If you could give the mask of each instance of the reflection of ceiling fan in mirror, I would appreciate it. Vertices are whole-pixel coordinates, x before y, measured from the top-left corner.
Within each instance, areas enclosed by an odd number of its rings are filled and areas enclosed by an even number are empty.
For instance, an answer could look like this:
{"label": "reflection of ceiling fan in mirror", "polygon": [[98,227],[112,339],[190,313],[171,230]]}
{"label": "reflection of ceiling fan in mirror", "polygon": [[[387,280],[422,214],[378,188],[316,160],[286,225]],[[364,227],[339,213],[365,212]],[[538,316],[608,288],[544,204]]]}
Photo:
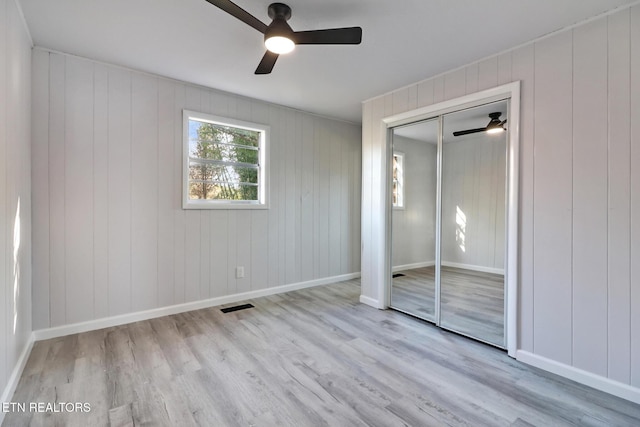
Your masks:
{"label": "reflection of ceiling fan in mirror", "polygon": [[500,121],[501,112],[494,112],[489,114],[490,121],[486,127],[459,131],[453,132],[453,136],[461,136],[475,133],[486,132],[490,134],[500,133],[506,130],[504,126],[508,120]]}

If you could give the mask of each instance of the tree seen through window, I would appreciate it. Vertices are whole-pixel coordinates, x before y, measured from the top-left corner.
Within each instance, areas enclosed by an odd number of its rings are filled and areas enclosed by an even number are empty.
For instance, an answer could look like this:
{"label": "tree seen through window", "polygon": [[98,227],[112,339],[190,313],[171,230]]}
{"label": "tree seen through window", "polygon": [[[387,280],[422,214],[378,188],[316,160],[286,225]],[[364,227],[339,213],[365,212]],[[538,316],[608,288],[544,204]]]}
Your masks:
{"label": "tree seen through window", "polygon": [[261,132],[257,131],[234,127],[209,123],[190,119],[189,124],[189,199],[253,201],[258,201],[259,158]]}

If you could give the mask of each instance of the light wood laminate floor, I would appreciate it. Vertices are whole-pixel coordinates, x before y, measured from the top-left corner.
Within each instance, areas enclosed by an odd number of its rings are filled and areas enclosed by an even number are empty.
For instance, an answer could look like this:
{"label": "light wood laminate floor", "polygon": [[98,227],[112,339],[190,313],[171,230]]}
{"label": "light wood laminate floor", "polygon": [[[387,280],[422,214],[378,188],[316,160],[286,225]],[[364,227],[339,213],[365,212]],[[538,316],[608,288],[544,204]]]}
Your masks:
{"label": "light wood laminate floor", "polygon": [[352,281],[251,300],[255,308],[224,314],[216,307],[39,342],[34,347],[12,401],[17,402],[90,402],[91,413],[57,414],[7,413],[3,426],[165,426],[442,426],[550,426],[579,425],[640,426],[640,406],[527,366],[509,358],[503,351],[437,328],[425,322],[391,310],[383,311],[358,303],[360,281]]}
{"label": "light wood laminate floor", "polygon": [[[504,275],[443,266],[441,270],[441,326],[504,348]],[[426,320],[434,321],[435,267],[431,266],[401,271],[402,276],[393,278],[391,305],[395,308]]]}

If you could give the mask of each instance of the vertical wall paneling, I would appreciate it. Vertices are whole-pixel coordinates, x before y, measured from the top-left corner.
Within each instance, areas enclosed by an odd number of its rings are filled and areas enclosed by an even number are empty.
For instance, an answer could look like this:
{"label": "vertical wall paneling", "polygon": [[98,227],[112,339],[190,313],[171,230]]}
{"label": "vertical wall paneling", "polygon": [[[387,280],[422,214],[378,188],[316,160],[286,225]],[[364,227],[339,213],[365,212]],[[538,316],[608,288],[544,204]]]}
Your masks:
{"label": "vertical wall paneling", "polygon": [[[33,120],[32,133],[32,157],[31,161],[33,201],[33,234],[39,236],[43,245],[34,245],[32,256],[34,264],[41,267],[33,271],[33,328],[41,328],[49,324],[50,312],[49,301],[50,297],[49,292],[49,231],[49,193],[48,189],[49,171],[49,103],[32,103],[32,116]],[[32,79],[33,98],[46,99],[49,91],[49,53],[44,51],[36,50],[33,55],[34,71]],[[4,70],[1,63],[0,70]]]}
{"label": "vertical wall paneling", "polygon": [[57,56],[51,56],[49,67],[50,96],[49,115],[49,178],[47,184],[49,188],[49,214],[50,238],[49,242],[50,264],[49,272],[50,316],[50,326],[58,326],[66,323],[66,291],[65,262],[65,207],[64,203],[65,197],[64,177],[65,167],[65,119],[64,115],[65,109],[65,57]]}
{"label": "vertical wall paneling", "polygon": [[[340,256],[338,274],[347,274],[352,261],[350,248],[352,236],[349,219],[353,214],[350,204],[350,185],[348,177],[353,166],[352,157],[352,148],[343,144],[339,144],[339,156],[337,160],[340,169],[339,174],[340,185],[338,191],[340,210],[340,248],[341,258]],[[341,140],[349,139],[350,135],[348,135],[349,129],[342,127],[340,136]]]}
{"label": "vertical wall paneling", "polygon": [[631,142],[630,163],[632,167],[630,181],[630,202],[631,226],[630,239],[631,243],[630,252],[630,279],[631,286],[629,304],[631,308],[630,320],[631,366],[631,386],[640,387],[640,363],[636,362],[640,359],[640,227],[640,169],[637,165],[640,165],[640,6],[634,6],[630,11],[630,48],[631,56],[630,61],[631,113]]}
{"label": "vertical wall paneling", "polygon": [[534,298],[534,349],[537,354],[570,365],[572,361],[572,189],[572,32],[564,32],[536,43],[535,80],[535,122],[534,219],[535,224],[534,249],[536,286]]}
{"label": "vertical wall paneling", "polygon": [[229,272],[227,267],[229,255],[228,250],[228,211],[224,210],[211,212],[210,221],[210,238],[211,248],[210,253],[211,259],[210,263],[211,279],[209,293],[210,297],[218,297],[227,294]]}
{"label": "vertical wall paneling", "polygon": [[[374,190],[371,180],[375,174],[373,170],[372,162],[375,151],[373,144],[375,140],[372,133],[372,127],[377,124],[379,117],[373,115],[373,102],[365,102],[363,106],[362,149],[362,165],[361,170],[362,174],[361,187],[362,190],[361,203],[362,208],[361,213],[361,242],[360,253],[362,266],[367,267],[361,269],[361,295],[372,298],[374,293],[373,288],[374,282],[372,276],[372,239],[374,235],[372,228],[372,191]],[[418,103],[420,106],[420,92],[419,90]]]}
{"label": "vertical wall paneling", "polygon": [[[352,254],[348,268],[349,271],[354,268],[361,272],[362,233],[360,224],[361,218],[361,207],[363,187],[362,184],[362,167],[363,163],[362,158],[362,142],[358,144],[351,144],[352,160],[352,176],[357,178],[350,180],[350,201],[351,213],[349,222],[351,233],[350,245]],[[363,128],[352,128],[350,132],[349,141],[358,140],[362,141]]]}
{"label": "vertical wall paneling", "polygon": [[478,90],[481,90],[491,88],[497,86],[498,82],[498,58],[494,56],[479,62],[478,67]]}
{"label": "vertical wall paneling", "polygon": [[[47,89],[47,82],[42,79],[43,73],[31,76],[31,49],[30,40],[16,2],[12,0],[0,0],[0,395],[0,400],[11,401],[11,386],[8,382],[20,361],[20,355],[25,351],[32,329],[32,296],[31,229],[32,225],[31,208],[31,179],[48,180],[48,168],[31,176],[31,114],[39,114],[45,122],[33,132],[39,139],[39,146],[44,148],[43,152],[33,158],[41,164],[47,148],[48,130],[48,105],[32,110],[31,90],[41,92]],[[48,230],[44,225],[42,214],[32,220],[36,227],[46,234]],[[49,248],[43,247],[36,252],[38,258],[48,262],[48,257],[42,253]],[[47,215],[49,201],[45,197],[39,204]],[[49,310],[45,306],[44,313],[38,316],[38,321],[48,320]],[[42,306],[46,304],[38,294],[34,305]],[[42,57],[37,60],[42,65],[48,59]],[[0,422],[4,416],[0,412]],[[40,194],[47,190],[41,189]]]}
{"label": "vertical wall paneling", "polygon": [[607,139],[608,127],[603,125],[602,117],[607,117],[607,20],[600,20],[574,29],[573,58],[573,196],[573,304],[573,360],[574,366],[603,376],[607,375],[607,199]]}
{"label": "vertical wall paneling", "polygon": [[[279,214],[282,209],[282,189],[286,189],[285,184],[281,179],[281,169],[278,165],[285,149],[275,141],[281,141],[282,129],[278,119],[278,110],[271,106],[268,112],[268,123],[272,124],[270,139],[270,157],[272,160],[270,171],[270,188],[269,231],[269,253],[268,257],[269,269],[269,287],[277,286],[281,284],[281,276],[284,272],[280,265],[280,250],[281,244],[280,239],[283,235],[280,231],[280,216]],[[314,145],[318,150],[319,144],[314,140]],[[314,212],[317,212],[317,207],[314,205]],[[317,227],[318,222],[316,221],[313,226]],[[280,191],[275,191],[275,189],[280,189]]]}
{"label": "vertical wall paneling", "polygon": [[[439,76],[433,79],[433,81],[434,92],[433,93],[433,103],[437,103],[445,100],[444,95],[444,78],[443,76]],[[389,117],[389,114],[385,115]]]}
{"label": "vertical wall paneling", "polygon": [[131,199],[132,279],[132,310],[137,311],[158,307],[158,199],[159,195],[158,174],[158,83],[156,78],[143,75],[134,75],[132,83],[132,116],[131,179],[132,195]]}
{"label": "vertical wall paneling", "polygon": [[285,130],[284,141],[285,146],[284,161],[292,167],[282,168],[278,169],[284,172],[285,194],[286,206],[284,214],[284,222],[282,230],[285,236],[285,251],[284,255],[285,259],[285,283],[295,283],[296,271],[296,231],[295,227],[296,221],[296,198],[297,180],[295,167],[296,163],[296,144],[297,146],[295,127],[297,121],[295,115],[288,115],[283,118],[283,126]]}
{"label": "vertical wall paneling", "polygon": [[519,266],[520,270],[519,327],[519,348],[533,353],[534,310],[534,254],[533,250],[534,234],[534,115],[534,45],[527,45],[513,52],[512,57],[512,79],[521,81],[520,130],[520,175],[519,202],[520,224],[519,249],[521,262]]}
{"label": "vertical wall paneling", "polygon": [[64,152],[65,206],[74,206],[74,209],[65,209],[65,253],[66,321],[74,323],[91,319],[94,315],[93,278],[93,192],[93,115],[94,97],[93,86],[94,82],[93,63],[86,61],[68,57],[65,70],[65,119],[64,123],[65,143]]}
{"label": "vertical wall paneling", "polygon": [[478,91],[478,63],[465,67],[465,90],[466,94],[470,94],[474,93]]}
{"label": "vertical wall paneling", "polygon": [[342,206],[341,205],[341,195],[342,191],[340,175],[341,175],[341,149],[339,129],[334,129],[330,138],[329,155],[329,163],[330,167],[329,174],[329,251],[330,276],[335,276],[340,274],[341,260],[343,255],[341,249],[341,236],[342,232],[341,215]]}
{"label": "vertical wall paneling", "polygon": [[236,226],[236,233],[235,240],[237,241],[236,250],[236,265],[244,268],[244,277],[236,279],[236,293],[251,291],[251,278],[252,274],[251,267],[252,262],[251,257],[251,240],[252,230],[251,211],[245,210],[237,211],[236,217],[237,221]]}
{"label": "vertical wall paneling", "polygon": [[[0,315],[2,319],[2,333],[6,335],[4,349],[7,368],[12,366],[12,355],[17,353],[17,341],[9,338],[14,332],[13,315],[16,308],[13,297],[15,287],[14,244],[14,238],[15,216],[17,212],[17,187],[19,183],[19,170],[16,164],[18,152],[18,147],[10,143],[16,135],[16,124],[10,125],[18,116],[19,107],[16,102],[14,90],[10,83],[14,79],[12,65],[17,69],[19,65],[15,54],[13,27],[15,17],[7,13],[5,27],[5,59],[6,63],[3,69],[5,79],[2,83],[6,101],[4,113],[2,119],[5,120],[4,131],[0,136],[4,139],[3,144],[3,165],[0,197],[2,214],[0,218],[0,226],[3,230],[1,236],[6,237],[0,241],[2,248],[0,255],[4,269],[4,273],[0,280],[6,285],[1,289],[3,296],[3,311]],[[7,10],[12,7],[12,2],[7,2]]]}
{"label": "vertical wall paneling", "polygon": [[446,74],[444,77],[444,99],[451,99],[459,97],[465,95],[466,91],[466,68],[462,68],[450,73]]}
{"label": "vertical wall paneling", "polygon": [[393,93],[387,93],[383,98],[384,112],[384,116],[386,117],[392,115],[397,110],[394,110]]}
{"label": "vertical wall paneling", "polygon": [[407,110],[412,110],[417,108],[418,106],[418,86],[414,84],[408,87],[408,101]]}
{"label": "vertical wall paneling", "polygon": [[[302,140],[300,140],[302,156],[301,197],[301,230],[313,230],[314,194],[314,160],[313,156],[314,142],[314,121],[308,116],[303,116],[302,121]],[[314,278],[314,263],[316,259],[314,251],[314,232],[308,232],[306,233],[301,233],[301,245],[300,249],[301,257],[301,281],[307,281]]]}
{"label": "vertical wall paneling", "polygon": [[497,68],[497,84],[500,85],[508,83],[512,81],[512,52],[508,52],[498,56],[497,61],[498,61]]}
{"label": "vertical wall paneling", "polygon": [[300,282],[302,274],[301,259],[302,256],[300,251],[302,239],[301,221],[302,189],[302,164],[303,148],[302,144],[303,138],[302,134],[303,120],[303,114],[300,112],[295,112],[295,137],[294,141],[295,157],[294,163],[295,175],[295,214],[294,221],[295,261],[295,274],[293,279],[295,283]]}
{"label": "vertical wall paneling", "polygon": [[630,283],[630,203],[629,198],[630,188],[630,68],[629,10],[608,17],[608,91],[608,141],[609,145],[608,164],[608,282],[607,308],[608,318],[608,372],[610,378],[625,383],[630,382]]}
{"label": "vertical wall paneling", "polygon": [[[198,210],[187,210],[185,216],[185,302],[197,301],[200,297],[200,280],[201,276],[200,266],[202,254],[201,253],[201,212]],[[202,101],[203,93],[195,87],[187,86],[185,97],[185,108],[190,110],[199,111],[202,109]]]}
{"label": "vertical wall paneling", "polygon": [[269,239],[268,228],[268,212],[260,210],[251,212],[251,225],[250,258],[251,262],[250,267],[250,290],[256,290],[263,289],[268,287],[268,243]]}
{"label": "vertical wall paneling", "polygon": [[391,96],[392,104],[392,110],[395,114],[395,112],[402,112],[407,111],[408,107],[409,96],[409,92],[408,87],[406,87],[393,92]]}
{"label": "vertical wall paneling", "polygon": [[287,209],[291,202],[287,200],[287,188],[291,188],[289,183],[287,183],[287,170],[289,169],[280,166],[287,161],[288,150],[287,141],[287,118],[279,109],[275,114],[277,125],[279,129],[276,139],[281,144],[278,144],[279,152],[277,163],[273,165],[275,169],[278,179],[276,188],[282,188],[278,212],[278,230],[275,235],[278,240],[278,253],[277,264],[279,273],[278,282],[281,285],[287,282],[287,256],[288,252],[287,243],[288,228],[287,219]]}
{"label": "vertical wall paneling", "polygon": [[[417,107],[422,107],[430,105],[434,102],[434,84],[433,80],[427,80],[416,85],[418,93],[417,103],[418,103]],[[370,102],[365,104],[363,108],[370,104]]]}
{"label": "vertical wall paneling", "polygon": [[0,343],[3,347],[0,353],[0,385],[4,388],[12,369],[8,348],[10,344],[8,331],[10,304],[10,280],[7,280],[10,268],[8,240],[8,232],[11,222],[8,214],[7,191],[8,169],[7,152],[7,130],[8,124],[7,117],[10,106],[6,103],[8,90],[6,83],[7,79],[8,55],[9,44],[7,39],[8,33],[5,29],[8,24],[8,0],[2,0],[0,4],[0,134],[0,284],[4,284],[0,289],[0,307],[3,311],[0,315]]}
{"label": "vertical wall paneling", "polygon": [[108,304],[109,300],[108,293],[109,286],[108,281],[108,275],[109,271],[108,220],[109,207],[108,202],[109,187],[108,176],[108,149],[109,145],[108,136],[108,68],[101,64],[94,64],[93,73],[93,96],[94,100],[93,111],[93,134],[92,138],[93,146],[93,186],[92,190],[93,196],[93,280],[94,316],[99,318],[108,316],[109,310]]}
{"label": "vertical wall paneling", "polygon": [[329,275],[330,249],[331,247],[329,222],[330,218],[330,177],[331,167],[330,163],[331,157],[331,145],[329,139],[329,129],[322,127],[319,132],[321,144],[320,143],[319,158],[320,162],[318,182],[319,192],[319,204],[318,219],[320,226],[318,231],[319,251],[319,256],[318,260],[319,266],[319,273],[321,277]]}
{"label": "vertical wall paneling", "polygon": [[158,215],[158,222],[157,226],[158,234],[157,265],[158,287],[158,306],[169,306],[174,300],[174,265],[173,261],[174,241],[174,207],[181,199],[181,194],[175,192],[177,188],[174,183],[176,175],[174,171],[175,165],[173,160],[174,152],[174,138],[175,134],[174,110],[175,96],[173,83],[161,79],[158,83],[158,165],[157,169],[158,199],[157,211]]}
{"label": "vertical wall paneling", "polygon": [[183,140],[182,117],[186,102],[186,85],[175,84],[174,90],[173,123],[174,134],[173,139],[173,203],[174,225],[173,229],[174,233],[173,259],[174,269],[174,281],[173,285],[174,291],[174,303],[177,304],[185,302],[185,259],[186,237],[186,212],[181,209],[182,192],[183,148]]}
{"label": "vertical wall paneling", "polygon": [[[109,192],[108,196],[109,216],[109,292],[109,315],[123,314],[131,311],[131,101],[131,73],[120,69],[109,69],[109,126],[108,130],[109,140],[109,151],[108,158],[109,170],[115,173],[109,173]],[[50,55],[55,59],[64,57],[57,55]]]}
{"label": "vertical wall paneling", "polygon": [[200,247],[199,252],[201,260],[200,264],[199,281],[199,299],[209,298],[210,297],[209,293],[210,289],[211,271],[209,259],[211,258],[211,242],[209,238],[206,237],[210,235],[211,213],[212,212],[204,210],[200,212],[200,232],[201,236],[200,241]]}
{"label": "vertical wall paneling", "polygon": [[[372,214],[371,226],[373,230],[381,229],[386,222],[385,212],[386,206],[382,195],[382,191],[386,185],[387,174],[385,173],[387,165],[386,160],[387,151],[386,148],[386,137],[378,121],[372,123],[372,134],[375,141],[379,141],[384,147],[373,152],[372,161],[372,169],[373,177],[370,179],[372,188],[371,210]],[[374,101],[373,106],[373,116],[379,118],[389,116],[391,112],[386,108],[387,100],[391,97],[387,95]],[[371,251],[370,255],[372,260],[377,260],[384,249],[384,238],[386,237],[381,235],[371,241]],[[372,271],[372,279],[373,283],[380,283],[387,280],[383,275],[384,271],[383,266],[377,265]],[[379,293],[375,296],[379,304],[383,303],[382,295]]]}

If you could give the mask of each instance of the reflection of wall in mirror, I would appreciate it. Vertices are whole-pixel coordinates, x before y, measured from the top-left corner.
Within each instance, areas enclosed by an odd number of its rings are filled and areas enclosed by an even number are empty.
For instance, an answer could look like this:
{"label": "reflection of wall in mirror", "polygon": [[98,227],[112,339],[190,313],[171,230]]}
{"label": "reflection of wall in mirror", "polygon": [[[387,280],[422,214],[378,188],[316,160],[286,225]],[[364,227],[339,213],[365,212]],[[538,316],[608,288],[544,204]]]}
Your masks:
{"label": "reflection of wall in mirror", "polygon": [[443,144],[442,209],[442,263],[465,268],[485,269],[486,271],[503,272],[505,251],[505,186],[506,164],[506,135],[488,135],[484,133],[480,133]]}
{"label": "reflection of wall in mirror", "polygon": [[404,208],[392,210],[392,265],[396,271],[405,266],[411,266],[433,264],[435,257],[435,216],[437,165],[436,161],[437,145],[395,135],[394,140],[394,150],[404,153]]}

